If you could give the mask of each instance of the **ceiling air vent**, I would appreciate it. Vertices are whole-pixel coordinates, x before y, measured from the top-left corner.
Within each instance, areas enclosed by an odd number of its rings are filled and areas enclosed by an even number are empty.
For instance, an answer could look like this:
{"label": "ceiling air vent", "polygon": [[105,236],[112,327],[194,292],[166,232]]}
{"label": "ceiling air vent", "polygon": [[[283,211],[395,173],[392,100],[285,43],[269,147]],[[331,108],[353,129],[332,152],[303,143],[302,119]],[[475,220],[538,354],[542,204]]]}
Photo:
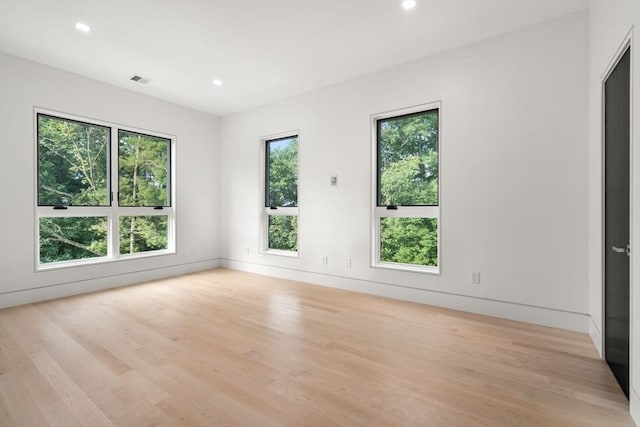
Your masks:
{"label": "ceiling air vent", "polygon": [[148,84],[151,80],[147,78],[138,75],[134,75],[129,79],[132,81],[137,82],[143,84]]}

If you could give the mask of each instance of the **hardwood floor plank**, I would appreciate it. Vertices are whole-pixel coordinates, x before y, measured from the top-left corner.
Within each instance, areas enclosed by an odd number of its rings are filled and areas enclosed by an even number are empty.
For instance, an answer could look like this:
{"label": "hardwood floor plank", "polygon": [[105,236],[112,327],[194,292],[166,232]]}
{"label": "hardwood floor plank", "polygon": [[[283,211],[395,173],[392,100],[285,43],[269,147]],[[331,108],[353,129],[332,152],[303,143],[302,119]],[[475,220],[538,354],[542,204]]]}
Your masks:
{"label": "hardwood floor plank", "polygon": [[5,426],[16,426],[18,425],[17,421],[12,418],[9,409],[9,402],[7,402],[6,396],[8,393],[5,389],[5,384],[4,380],[0,377],[0,425]]}
{"label": "hardwood floor plank", "polygon": [[[18,373],[10,373],[0,376],[0,407],[4,408],[0,412],[0,416],[7,420],[8,426],[45,426],[49,425],[38,406],[22,382]],[[2,416],[3,411],[5,415]]]}
{"label": "hardwood floor plank", "polygon": [[80,296],[0,310],[0,425],[8,427],[28,425],[209,426],[426,426],[632,426],[626,399],[587,335],[479,315],[304,284],[242,272],[218,269]]}
{"label": "hardwood floor plank", "polygon": [[55,390],[58,395],[61,396],[74,415],[75,419],[86,425],[97,426],[113,426],[113,424],[88,396],[87,391],[79,387],[71,378],[69,369],[64,370],[45,352],[38,352],[30,355],[30,357],[43,375]]}

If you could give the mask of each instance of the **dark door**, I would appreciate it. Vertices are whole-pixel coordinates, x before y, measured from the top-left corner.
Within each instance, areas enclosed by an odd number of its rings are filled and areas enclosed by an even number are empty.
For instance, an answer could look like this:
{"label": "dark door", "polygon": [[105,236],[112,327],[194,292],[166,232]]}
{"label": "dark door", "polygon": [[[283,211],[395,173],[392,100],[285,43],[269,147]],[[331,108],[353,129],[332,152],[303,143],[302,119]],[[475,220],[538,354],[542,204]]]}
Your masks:
{"label": "dark door", "polygon": [[604,238],[605,286],[605,358],[625,394],[629,397],[629,341],[630,269],[629,252],[630,228],[630,51],[628,48],[605,83],[604,94],[605,210],[604,214],[605,234]]}

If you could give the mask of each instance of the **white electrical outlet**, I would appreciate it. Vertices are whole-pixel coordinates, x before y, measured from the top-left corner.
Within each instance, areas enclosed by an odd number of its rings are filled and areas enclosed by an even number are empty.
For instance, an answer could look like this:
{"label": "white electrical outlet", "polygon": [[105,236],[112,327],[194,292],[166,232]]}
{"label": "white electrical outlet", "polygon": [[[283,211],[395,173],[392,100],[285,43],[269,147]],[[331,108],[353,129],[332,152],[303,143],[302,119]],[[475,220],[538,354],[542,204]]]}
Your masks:
{"label": "white electrical outlet", "polygon": [[480,284],[480,272],[473,272],[471,275],[471,283],[476,285]]}

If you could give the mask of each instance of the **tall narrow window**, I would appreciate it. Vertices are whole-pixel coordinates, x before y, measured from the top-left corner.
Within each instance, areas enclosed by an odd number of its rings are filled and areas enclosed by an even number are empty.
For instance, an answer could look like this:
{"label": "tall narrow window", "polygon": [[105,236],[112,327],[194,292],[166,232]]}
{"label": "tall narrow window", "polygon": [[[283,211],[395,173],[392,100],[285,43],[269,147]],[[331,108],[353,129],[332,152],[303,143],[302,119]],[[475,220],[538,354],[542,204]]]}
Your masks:
{"label": "tall narrow window", "polygon": [[38,112],[36,116],[37,126],[37,193],[38,267],[83,264],[89,259],[113,260],[131,254],[145,255],[166,253],[174,250],[174,228],[175,209],[172,205],[171,170],[172,139],[121,129],[117,126]]}
{"label": "tall narrow window", "polygon": [[263,224],[263,249],[268,252],[292,255],[297,254],[298,246],[298,135],[290,135],[285,137],[270,139],[264,139],[265,179],[265,190]]}
{"label": "tall narrow window", "polygon": [[414,271],[439,272],[439,221],[440,217],[439,186],[439,104],[429,104],[410,109],[373,116],[375,154],[375,204],[373,208],[373,266],[405,269]]}

